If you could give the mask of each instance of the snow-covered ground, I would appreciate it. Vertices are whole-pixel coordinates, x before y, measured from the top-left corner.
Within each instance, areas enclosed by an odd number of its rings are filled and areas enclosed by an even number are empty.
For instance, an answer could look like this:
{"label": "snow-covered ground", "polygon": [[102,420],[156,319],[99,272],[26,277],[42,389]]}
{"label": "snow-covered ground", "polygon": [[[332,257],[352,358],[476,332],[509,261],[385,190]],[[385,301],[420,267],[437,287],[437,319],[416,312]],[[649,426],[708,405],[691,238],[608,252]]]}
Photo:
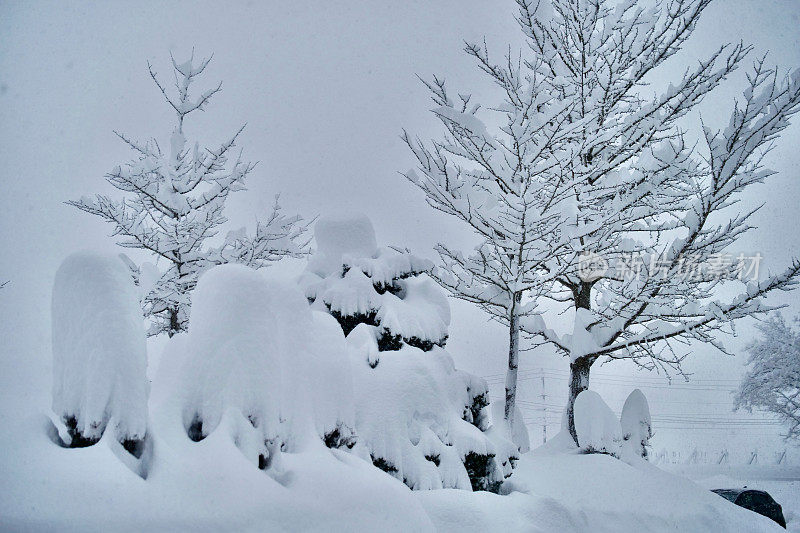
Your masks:
{"label": "snow-covered ground", "polygon": [[[458,372],[447,352],[435,345],[426,352],[412,346],[381,353],[380,361],[366,358],[359,343],[350,344],[331,315],[312,309],[291,276],[283,280],[277,271],[258,272],[239,265],[216,267],[202,276],[196,289],[192,329],[169,340],[151,339],[147,344],[148,368],[121,365],[139,352],[87,326],[107,321],[85,321],[97,309],[106,310],[106,319],[136,315],[106,305],[126,291],[98,296],[98,306],[82,297],[92,290],[75,290],[114,271],[116,256],[83,255],[67,260],[67,266],[80,259],[75,280],[56,283],[53,325],[82,333],[80,346],[55,334],[53,355],[39,335],[16,339],[0,360],[0,406],[5,429],[0,435],[0,529],[44,531],[463,531],[542,532],[780,531],[772,521],[731,504],[707,489],[741,484],[732,478],[702,479],[698,484],[679,473],[667,472],[643,460],[632,444],[650,439],[650,417],[645,397],[635,392],[623,408],[623,423],[596,392],[579,394],[575,412],[579,442],[624,458],[579,452],[565,431],[554,436],[542,447],[521,455],[512,474],[508,457],[518,451],[489,415],[503,404],[480,408],[477,426],[463,418],[469,389],[486,390],[482,380]],[[146,431],[138,457],[119,444],[128,433],[106,430],[97,444],[82,448],[67,448],[70,436],[62,421],[74,414],[79,420],[92,405],[99,421],[117,428],[131,406],[107,401],[113,391],[139,390],[121,387],[128,380],[148,389]],[[501,461],[497,474],[511,474],[497,494],[471,490],[463,462],[466,452],[477,451]],[[797,483],[773,481],[768,488],[785,507],[791,527],[797,528]],[[51,382],[77,394],[71,403],[51,402]],[[334,447],[323,442],[335,428],[347,442]],[[377,456],[397,466],[392,475],[373,465]],[[119,323],[130,327],[144,341],[138,319]],[[697,469],[683,473],[700,478],[720,474]],[[778,473],[794,480],[795,470],[776,469]],[[752,479],[754,472],[737,472],[739,479]],[[112,392],[97,388],[102,384],[114,383]]]}
{"label": "snow-covered ground", "polygon": [[[781,531],[773,522],[733,505],[691,481],[646,464],[635,468],[608,456],[533,452],[523,456],[512,479],[515,490],[507,495],[449,489],[413,492],[399,481],[349,453],[324,448],[283,456],[287,474],[279,481],[256,469],[239,451],[225,432],[217,431],[200,443],[171,438],[156,439],[150,473],[146,480],[133,473],[119,458],[124,453],[111,438],[85,449],[61,449],[46,437],[47,418],[40,414],[28,414],[18,421],[15,432],[0,435],[2,483],[0,526],[3,530],[116,531],[211,530],[264,531],[561,531],[565,532],[722,531]],[[797,496],[797,484],[783,484],[784,493],[774,491],[775,498]]]}
{"label": "snow-covered ground", "polygon": [[782,506],[787,525],[787,530],[791,531],[800,532],[800,467],[769,465],[744,465],[740,466],[720,465],[669,465],[664,467],[671,472],[688,477],[701,486],[710,489],[747,487],[752,489],[765,490]]}

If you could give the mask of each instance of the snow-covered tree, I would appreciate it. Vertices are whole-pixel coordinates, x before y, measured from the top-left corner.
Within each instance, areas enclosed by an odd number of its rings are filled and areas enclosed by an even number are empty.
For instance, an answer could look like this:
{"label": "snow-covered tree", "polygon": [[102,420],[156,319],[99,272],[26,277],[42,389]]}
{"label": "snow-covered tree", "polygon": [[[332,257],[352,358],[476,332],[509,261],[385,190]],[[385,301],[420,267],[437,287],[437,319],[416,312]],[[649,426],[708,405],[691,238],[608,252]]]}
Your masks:
{"label": "snow-covered tree", "polygon": [[[763,159],[800,104],[800,75],[783,76],[760,60],[755,61],[741,100],[734,104],[727,127],[717,132],[706,126],[691,136],[682,120],[700,101],[741,64],[751,49],[742,45],[722,45],[663,89],[653,82],[652,73],[683,46],[710,0],[671,0],[648,8],[634,1],[580,0],[519,0],[519,23],[529,46],[524,55],[510,54],[496,63],[485,45],[468,45],[466,50],[502,91],[503,99],[487,107],[500,128],[488,128],[477,116],[481,108],[462,92],[454,104],[440,79],[429,84],[448,135],[430,147],[407,140],[419,162],[419,170],[406,175],[424,191],[430,205],[467,223],[485,242],[468,258],[439,245],[444,264],[437,279],[457,297],[476,303],[510,326],[511,343],[507,394],[513,403],[518,331],[567,355],[571,366],[567,427],[576,443],[573,408],[577,395],[588,388],[591,365],[602,359],[628,359],[647,369],[679,370],[683,356],[673,350],[675,343],[703,342],[724,349],[716,335],[740,318],[770,311],[761,299],[770,292],[794,287],[800,268],[797,259],[784,271],[759,281],[750,269],[759,257],[732,257],[731,248],[748,229],[753,211],[740,212],[730,209],[750,187],[771,175]],[[573,333],[559,336],[551,327],[567,308],[574,317]],[[721,302],[722,290],[751,279],[738,297]]]}
{"label": "snow-covered tree", "polygon": [[176,88],[173,96],[148,63],[149,75],[175,114],[175,125],[164,151],[155,139],[141,143],[119,132],[117,136],[135,152],[134,159],[115,168],[105,177],[111,185],[126,194],[118,200],[102,194],[66,202],[84,211],[102,218],[114,226],[113,234],[120,237],[119,246],[146,250],[164,267],[153,276],[143,276],[139,267],[130,262],[135,278],[156,278],[142,283],[146,293],[143,298],[144,313],[153,320],[148,334],[153,335],[165,332],[172,335],[187,328],[190,308],[190,295],[200,273],[211,266],[227,263],[241,263],[258,269],[286,256],[301,256],[305,245],[301,237],[305,230],[300,217],[283,215],[277,200],[266,219],[258,222],[254,235],[249,235],[244,228],[219,236],[225,222],[224,207],[230,194],[245,189],[245,181],[256,165],[241,159],[241,153],[232,155],[244,125],[217,148],[207,148],[187,141],[184,130],[185,119],[196,111],[203,111],[213,96],[221,90],[221,83],[197,95],[191,93],[192,86],[207,68],[211,58],[196,62],[193,55],[187,62],[180,64],[172,60]]}
{"label": "snow-covered tree", "polygon": [[[300,281],[313,310],[330,313],[338,322],[351,350],[355,403],[357,440],[375,466],[400,479],[413,489],[453,488],[498,491],[505,477],[509,476],[520,451],[508,434],[491,425],[487,384],[483,379],[456,369],[450,355],[444,350],[450,318],[449,304],[441,289],[425,275],[433,263],[401,249],[378,247],[372,223],[363,214],[320,218],[314,229],[316,248]],[[526,433],[520,439],[528,442]]]}
{"label": "snow-covered tree", "polygon": [[147,360],[144,321],[135,286],[127,268],[119,257],[80,252],[71,255],[63,261],[55,276],[52,298],[53,410],[63,421],[71,438],[69,447],[84,447],[97,443],[110,423],[116,432],[115,436],[131,453],[139,453],[147,430],[148,383],[146,374]]}
{"label": "snow-covered tree", "polygon": [[377,351],[366,354],[371,366],[379,364],[378,352],[399,350],[404,343],[428,352],[435,346],[443,346],[446,341],[450,316],[448,303],[438,287],[426,276],[420,276],[432,268],[432,263],[405,250],[388,247],[378,248],[371,221],[363,215],[349,215],[342,217],[324,217],[317,222],[314,232],[318,248],[310,260],[303,282],[307,297],[315,309],[328,312],[339,322],[345,335],[363,336],[365,346],[376,345]]}
{"label": "snow-covered tree", "polygon": [[[758,327],[762,334],[760,338],[750,343],[747,348],[749,355],[749,368],[743,379],[736,397],[736,408],[751,411],[755,408],[776,414],[788,427],[785,437],[789,439],[800,439],[800,328],[787,324],[779,312],[765,319]],[[800,318],[796,318],[795,323],[800,322]]]}

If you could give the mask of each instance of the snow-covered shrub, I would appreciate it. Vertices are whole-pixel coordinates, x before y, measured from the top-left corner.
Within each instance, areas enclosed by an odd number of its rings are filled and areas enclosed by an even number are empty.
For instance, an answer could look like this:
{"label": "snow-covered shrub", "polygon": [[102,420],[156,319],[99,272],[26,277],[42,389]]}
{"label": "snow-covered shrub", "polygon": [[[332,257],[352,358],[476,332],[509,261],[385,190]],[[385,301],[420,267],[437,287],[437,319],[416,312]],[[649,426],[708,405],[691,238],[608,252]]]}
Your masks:
{"label": "snow-covered shrub", "polygon": [[[449,307],[445,297],[433,281],[420,275],[432,267],[431,263],[406,251],[393,248],[378,248],[371,221],[363,215],[337,217],[324,217],[317,222],[314,229],[317,249],[301,282],[314,309],[330,313],[339,322],[345,335],[362,326],[356,335],[366,351],[373,346],[368,338],[373,337],[380,352],[398,350],[405,344],[429,351],[435,346],[443,346],[447,337],[447,328],[450,320]],[[379,359],[375,353],[365,352],[372,365],[378,365]]]}
{"label": "snow-covered shrub", "polygon": [[314,230],[317,247],[300,282],[313,309],[328,313],[335,318],[346,337],[353,359],[356,420],[356,434],[376,466],[400,479],[413,489],[454,488],[497,491],[504,478],[510,475],[519,451],[508,439],[509,432],[490,427],[488,388],[484,380],[456,369],[449,354],[442,348],[446,342],[450,317],[449,304],[437,285],[424,274],[431,266],[430,262],[395,248],[378,248],[373,227],[368,217],[357,215],[320,218]]}
{"label": "snow-covered shrub", "polygon": [[116,433],[116,438],[132,453],[138,453],[138,444],[144,439],[147,428],[147,401],[148,397],[146,339],[142,312],[134,283],[129,271],[118,256],[79,252],[66,257],[56,273],[52,296],[53,410],[66,424],[71,440],[70,447],[82,447],[97,443],[110,422]]}
{"label": "snow-covered shrub", "polygon": [[412,489],[454,488],[497,491],[505,476],[511,473],[511,462],[516,459],[517,450],[510,442],[499,439],[499,447],[484,432],[488,427],[488,418],[482,407],[476,417],[470,409],[481,403],[475,399],[485,393],[485,383],[480,379],[455,369],[452,359],[447,352],[438,347],[426,352],[412,346],[403,346],[400,350],[383,353],[380,365],[372,369],[359,356],[353,361],[356,413],[356,428],[360,442],[367,448],[375,465],[405,482]]}
{"label": "snow-covered shrub", "polygon": [[639,389],[634,389],[624,403],[620,421],[623,439],[623,453],[647,459],[648,455],[647,447],[652,436],[652,426],[648,402],[645,396]]}
{"label": "snow-covered shrub", "polygon": [[195,292],[192,323],[186,345],[186,356],[182,374],[183,422],[190,439],[198,441],[212,433],[225,417],[231,417],[237,443],[249,459],[264,469],[269,467],[280,450],[300,449],[311,436],[336,446],[353,446],[352,386],[343,335],[333,320],[327,315],[312,312],[296,285],[266,280],[262,274],[242,265],[222,265],[209,270],[200,278]]}
{"label": "snow-covered shrub", "polygon": [[619,457],[620,449],[622,442],[622,429],[619,421],[613,412],[603,400],[600,395],[593,391],[585,390],[578,395],[575,401],[574,420],[579,445],[586,453],[602,453]]}

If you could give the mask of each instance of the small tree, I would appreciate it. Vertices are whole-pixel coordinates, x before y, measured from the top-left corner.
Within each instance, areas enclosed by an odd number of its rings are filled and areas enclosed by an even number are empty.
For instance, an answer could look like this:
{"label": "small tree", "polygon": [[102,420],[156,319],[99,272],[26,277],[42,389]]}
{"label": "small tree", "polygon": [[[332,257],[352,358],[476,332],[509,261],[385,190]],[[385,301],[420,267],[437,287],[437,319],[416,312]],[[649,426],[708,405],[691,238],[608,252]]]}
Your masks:
{"label": "small tree", "polygon": [[[305,245],[300,239],[306,229],[300,217],[283,215],[277,201],[266,221],[258,221],[254,236],[247,235],[244,229],[227,233],[224,239],[216,239],[226,221],[224,206],[230,194],[245,189],[245,180],[256,165],[241,160],[241,153],[229,164],[229,159],[244,125],[217,148],[201,148],[198,143],[188,144],[184,132],[184,120],[194,112],[204,110],[211,98],[221,90],[221,83],[197,96],[190,95],[190,87],[209,65],[210,57],[195,64],[194,55],[181,65],[172,60],[176,94],[172,97],[148,63],[151,78],[175,113],[176,123],[169,140],[169,150],[163,151],[155,139],[142,143],[115,132],[137,155],[125,165],[116,167],[106,177],[108,182],[126,195],[119,200],[103,195],[66,202],[79,209],[102,218],[114,226],[113,234],[121,237],[120,246],[145,250],[167,265],[143,299],[144,315],[152,319],[149,336],[165,332],[171,336],[188,328],[190,294],[201,272],[212,266],[227,263],[241,263],[258,269],[286,256],[302,256]],[[138,283],[141,269],[131,262],[130,266]]]}
{"label": "small tree", "polygon": [[[796,260],[782,273],[762,281],[732,263],[730,249],[748,229],[753,212],[729,212],[744,190],[772,174],[762,166],[765,155],[800,105],[800,75],[783,78],[757,60],[740,103],[735,104],[727,127],[718,133],[704,126],[701,144],[689,143],[679,121],[740,64],[750,50],[742,45],[720,47],[652,99],[645,96],[648,75],[682,47],[710,0],[673,0],[650,8],[602,0],[519,0],[519,23],[531,52],[525,58],[508,54],[500,64],[493,62],[485,45],[468,45],[466,50],[504,93],[503,101],[492,105],[503,125],[492,135],[475,116],[481,107],[467,105],[471,97],[463,95],[453,104],[439,79],[429,84],[439,108],[435,110],[449,134],[429,147],[409,141],[424,177],[408,173],[434,207],[467,223],[484,241],[469,259],[440,245],[444,266],[439,281],[457,297],[476,303],[510,326],[509,371],[507,381],[507,415],[514,398],[519,330],[569,356],[571,375],[567,410],[569,431],[575,440],[573,405],[578,394],[589,387],[589,369],[600,358],[629,359],[647,369],[679,370],[683,356],[673,351],[673,343],[700,341],[724,349],[715,334],[737,319],[770,311],[761,298],[773,291],[794,287],[800,266]],[[570,308],[575,318],[571,335],[558,335],[548,327],[548,313],[533,306],[536,298],[551,301],[557,315]],[[718,300],[722,285],[752,278],[743,294],[726,303]]]}
{"label": "small tree", "polygon": [[[751,412],[753,408],[764,410],[776,414],[788,427],[786,439],[800,439],[800,329],[787,324],[779,312],[757,325],[763,335],[749,344],[747,348],[750,357],[748,362],[749,368],[743,379],[736,397],[735,409],[745,409]],[[800,318],[795,318],[795,323],[800,322]]]}
{"label": "small tree", "polygon": [[375,466],[402,480],[412,489],[453,488],[499,491],[504,478],[510,476],[519,451],[505,434],[490,427],[488,387],[485,380],[456,369],[450,356],[444,349],[448,335],[450,311],[447,299],[440,288],[425,275],[433,264],[400,248],[378,247],[372,222],[366,216],[351,215],[343,217],[323,217],[315,225],[314,234],[317,247],[300,281],[312,309],[328,313],[336,319],[354,354],[353,368],[356,402],[356,432],[358,440],[366,446]]}

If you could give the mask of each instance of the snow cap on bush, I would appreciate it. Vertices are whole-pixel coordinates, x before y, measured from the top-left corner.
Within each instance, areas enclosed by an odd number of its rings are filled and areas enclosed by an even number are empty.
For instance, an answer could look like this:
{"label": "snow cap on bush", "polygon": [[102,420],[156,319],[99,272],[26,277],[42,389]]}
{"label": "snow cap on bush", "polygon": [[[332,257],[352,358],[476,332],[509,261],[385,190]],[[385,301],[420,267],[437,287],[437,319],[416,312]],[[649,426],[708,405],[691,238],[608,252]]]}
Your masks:
{"label": "snow cap on bush", "polygon": [[628,451],[632,452],[637,457],[647,458],[647,447],[652,436],[652,425],[648,402],[644,395],[639,389],[635,389],[630,394],[626,400],[623,407],[620,421],[624,442],[623,447]]}
{"label": "snow cap on bush", "polygon": [[310,310],[300,291],[292,284],[268,280],[260,273],[242,265],[223,265],[211,269],[202,276],[195,291],[192,322],[189,333],[183,383],[183,421],[191,439],[200,440],[213,431],[227,411],[237,412],[261,433],[259,455],[268,460],[279,449],[299,449],[311,438],[325,439],[327,433],[338,429],[345,439],[352,438],[353,417],[352,388],[343,335],[331,317]]}
{"label": "snow cap on bush", "polygon": [[578,439],[578,445],[587,452],[594,453],[603,453],[618,456],[622,440],[622,432],[619,420],[597,392],[584,390],[577,397],[575,401],[575,427]]}
{"label": "snow cap on bush", "polygon": [[146,433],[148,396],[146,340],[142,312],[131,273],[118,256],[79,251],[71,255],[62,262],[55,276],[52,299],[53,409],[66,423],[73,439],[72,446],[90,444],[100,439],[109,421],[113,422],[119,441],[142,439]]}

